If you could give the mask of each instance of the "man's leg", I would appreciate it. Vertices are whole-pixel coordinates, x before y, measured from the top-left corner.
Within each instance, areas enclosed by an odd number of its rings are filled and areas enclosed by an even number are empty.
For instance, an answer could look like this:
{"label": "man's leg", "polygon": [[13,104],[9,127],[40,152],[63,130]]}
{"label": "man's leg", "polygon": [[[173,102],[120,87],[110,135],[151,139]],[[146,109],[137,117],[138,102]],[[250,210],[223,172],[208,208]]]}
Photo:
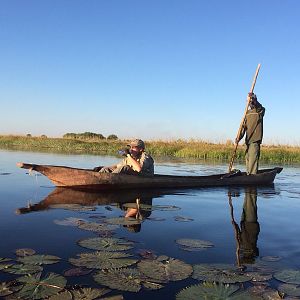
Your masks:
{"label": "man's leg", "polygon": [[247,148],[246,157],[247,173],[250,174],[257,174],[259,162],[260,152],[260,143],[250,143],[248,147]]}
{"label": "man's leg", "polygon": [[139,172],[133,170],[130,166],[126,165],[125,166],[121,166],[116,168],[112,173],[124,174],[133,175],[139,175]]}

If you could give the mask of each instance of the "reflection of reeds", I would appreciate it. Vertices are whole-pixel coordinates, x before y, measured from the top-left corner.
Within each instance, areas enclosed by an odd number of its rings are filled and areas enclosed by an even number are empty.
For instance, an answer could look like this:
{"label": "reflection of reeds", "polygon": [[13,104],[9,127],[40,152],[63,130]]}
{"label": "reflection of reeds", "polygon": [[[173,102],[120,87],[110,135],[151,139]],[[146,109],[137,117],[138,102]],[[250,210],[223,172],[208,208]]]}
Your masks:
{"label": "reflection of reeds", "polygon": [[[75,153],[98,154],[108,154],[115,155],[117,151],[125,146],[128,141],[120,140],[90,140],[86,141],[71,139],[36,137],[12,136],[0,136],[0,148],[7,149],[23,150],[45,152]],[[190,140],[160,141],[150,141],[146,143],[147,151],[154,156],[168,156],[180,158],[192,158],[208,160],[228,161],[231,157],[234,146],[231,142],[216,144],[199,140]],[[300,163],[300,147],[284,145],[277,146],[271,145],[263,145],[261,151],[261,161],[272,163]],[[237,160],[244,160],[245,147],[240,145],[237,152]]]}

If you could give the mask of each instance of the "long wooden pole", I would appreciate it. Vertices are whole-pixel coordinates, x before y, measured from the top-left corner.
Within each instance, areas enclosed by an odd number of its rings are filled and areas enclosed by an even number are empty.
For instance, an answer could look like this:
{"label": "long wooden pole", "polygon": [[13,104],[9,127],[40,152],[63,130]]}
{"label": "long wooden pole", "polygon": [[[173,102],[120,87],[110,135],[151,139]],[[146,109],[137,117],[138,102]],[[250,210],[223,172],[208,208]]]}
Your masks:
{"label": "long wooden pole", "polygon": [[[230,161],[229,168],[228,172],[231,172],[236,155],[236,153],[238,145],[239,142],[236,142],[240,135],[243,129],[249,105],[251,100],[250,97],[247,97],[247,102],[243,117],[235,140],[235,147]],[[250,91],[250,93],[253,93],[257,78],[261,65],[262,64],[258,64],[253,80],[252,85]]]}

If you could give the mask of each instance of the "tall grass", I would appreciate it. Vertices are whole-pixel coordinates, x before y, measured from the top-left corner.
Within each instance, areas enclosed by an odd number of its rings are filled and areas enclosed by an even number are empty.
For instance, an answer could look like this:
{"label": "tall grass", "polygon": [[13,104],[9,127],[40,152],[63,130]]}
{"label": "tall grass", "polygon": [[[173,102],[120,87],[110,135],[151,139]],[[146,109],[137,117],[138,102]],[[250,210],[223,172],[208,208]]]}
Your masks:
{"label": "tall grass", "polygon": [[[50,138],[15,136],[0,136],[0,148],[5,149],[26,150],[30,151],[47,152],[74,153],[99,154],[105,154],[116,155],[118,150],[124,147],[129,142],[125,140],[108,140],[106,139],[100,140],[83,141],[76,139]],[[229,143],[223,144],[221,143],[217,144],[199,140],[193,140],[187,141],[183,140],[169,141],[150,141],[146,142],[147,151],[154,156],[167,156],[181,158],[191,158],[205,160],[229,161],[233,152],[234,145]],[[263,145],[261,149],[261,162],[272,163],[300,163],[300,147],[284,145],[281,146]],[[242,145],[238,147],[236,158],[239,161],[244,159],[245,147]]]}

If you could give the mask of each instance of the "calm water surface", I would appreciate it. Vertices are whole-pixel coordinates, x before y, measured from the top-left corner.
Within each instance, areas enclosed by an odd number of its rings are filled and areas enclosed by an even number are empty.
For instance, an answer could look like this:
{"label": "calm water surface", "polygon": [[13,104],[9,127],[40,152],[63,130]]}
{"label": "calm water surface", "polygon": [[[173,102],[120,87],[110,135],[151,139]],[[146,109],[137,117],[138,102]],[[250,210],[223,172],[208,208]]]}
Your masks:
{"label": "calm water surface", "polygon": [[[142,194],[138,191],[92,194],[75,192],[59,193],[46,177],[35,174],[28,174],[27,170],[20,169],[15,166],[18,161],[89,168],[99,165],[109,165],[115,163],[120,158],[106,156],[70,155],[48,154],[0,150],[0,235],[1,239],[0,258],[16,259],[15,250],[22,248],[32,248],[39,254],[48,254],[60,257],[61,261],[56,264],[44,266],[43,275],[52,272],[63,274],[67,270],[74,267],[68,262],[68,258],[75,258],[78,253],[94,251],[83,248],[77,244],[78,240],[93,237],[98,237],[96,233],[80,229],[75,226],[60,226],[56,222],[71,217],[84,219],[90,222],[102,222],[105,218],[120,217],[126,213],[125,202],[135,203],[138,197],[141,203],[152,204],[157,209],[141,212],[143,221],[140,226],[125,227],[120,225],[115,231],[114,237],[123,238],[136,242],[129,252],[139,259],[141,248],[157,255],[164,255],[181,260],[191,265],[203,263],[223,263],[235,265],[239,259],[239,263],[250,265],[267,256],[279,256],[281,267],[300,270],[300,197],[300,168],[287,166],[276,178],[274,186],[251,188],[227,189],[229,188],[189,189],[163,192],[151,191]],[[228,165],[162,161],[156,164],[156,173],[190,175],[202,175],[226,172]],[[109,295],[122,294],[127,299],[175,299],[176,294],[185,287],[198,283],[198,281],[190,277],[184,280],[168,283],[160,290],[150,291],[143,289],[139,292],[112,291]],[[185,251],[175,241],[183,238],[210,241],[214,247],[200,251]],[[94,281],[93,273],[84,276],[67,277],[67,285],[72,286],[76,284],[91,287],[102,287]],[[242,241],[245,251],[237,258],[235,232],[232,223],[232,217],[241,230]],[[94,210],[78,211],[51,206],[51,204],[74,203],[92,206]],[[0,271],[0,282],[12,280],[18,276]],[[232,194],[233,216],[231,213],[228,194]],[[271,283],[275,288],[279,283],[274,279]],[[235,167],[242,169],[243,165]]]}

